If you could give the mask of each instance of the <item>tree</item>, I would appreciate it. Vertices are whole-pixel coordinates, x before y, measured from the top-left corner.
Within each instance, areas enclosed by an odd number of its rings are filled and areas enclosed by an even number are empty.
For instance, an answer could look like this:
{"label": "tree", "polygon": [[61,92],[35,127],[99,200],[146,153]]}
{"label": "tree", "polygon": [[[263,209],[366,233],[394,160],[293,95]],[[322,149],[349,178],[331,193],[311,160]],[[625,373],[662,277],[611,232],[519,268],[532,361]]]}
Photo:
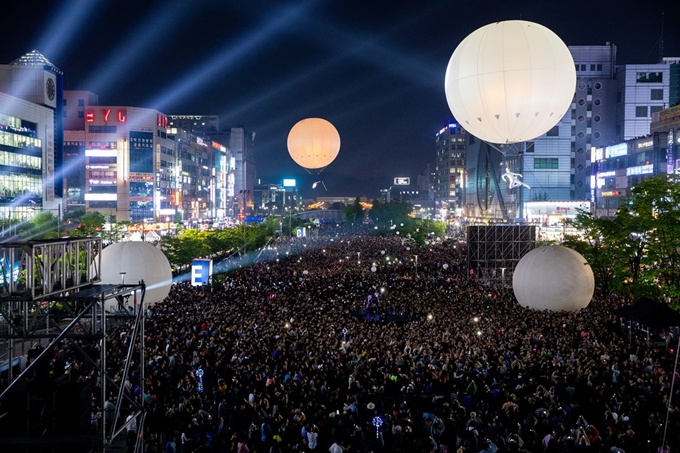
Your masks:
{"label": "tree", "polygon": [[364,218],[364,210],[360,203],[360,199],[361,198],[357,197],[352,205],[344,205],[343,209],[345,216],[345,221],[347,225],[358,223],[362,223]]}
{"label": "tree", "polygon": [[23,240],[50,239],[58,238],[58,220],[50,211],[43,211],[37,213],[31,220],[18,227],[19,235]]}
{"label": "tree", "polygon": [[661,175],[644,180],[632,189],[627,203],[619,208],[614,219],[597,218],[586,212],[580,212],[572,223],[580,231],[581,237],[568,237],[564,244],[575,249],[585,257],[593,269],[600,291],[607,293],[611,292],[621,295],[630,295],[636,298],[643,296],[657,298],[665,295],[677,300],[680,295],[680,179],[674,175]]}
{"label": "tree", "polygon": [[392,201],[388,203],[381,203],[377,200],[375,200],[368,214],[371,219],[379,226],[390,225],[405,223],[409,217],[409,215],[413,210],[412,204],[400,201]]}
{"label": "tree", "polygon": [[74,237],[95,237],[100,235],[106,218],[99,212],[94,211],[92,212],[87,212],[81,217],[80,222],[77,228],[71,231],[70,235]]}

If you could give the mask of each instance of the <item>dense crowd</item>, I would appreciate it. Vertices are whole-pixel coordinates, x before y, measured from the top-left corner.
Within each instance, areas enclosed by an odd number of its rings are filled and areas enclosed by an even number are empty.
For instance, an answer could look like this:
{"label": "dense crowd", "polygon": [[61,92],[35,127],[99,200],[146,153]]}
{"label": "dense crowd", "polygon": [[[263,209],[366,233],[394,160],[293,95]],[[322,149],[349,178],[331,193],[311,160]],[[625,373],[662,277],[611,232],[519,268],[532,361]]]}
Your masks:
{"label": "dense crowd", "polygon": [[[470,275],[462,242],[433,240],[422,247],[396,238],[339,237],[282,241],[262,252],[255,265],[241,267],[219,277],[209,286],[174,285],[168,298],[145,313],[145,383],[143,396],[139,386],[140,362],[131,362],[129,376],[121,376],[131,331],[131,322],[119,324],[109,343],[108,368],[131,397],[143,401],[146,413],[142,435],[148,451],[177,452],[446,452],[657,452],[663,435],[673,375],[675,332],[653,332],[649,334],[613,314],[625,301],[597,295],[587,308],[577,313],[538,312],[519,307],[508,285]],[[671,448],[680,447],[680,395],[674,386],[667,441]],[[98,401],[94,391],[93,408],[104,408],[106,418],[117,394],[112,391],[109,402]],[[130,414],[128,409],[116,423],[121,427]]]}

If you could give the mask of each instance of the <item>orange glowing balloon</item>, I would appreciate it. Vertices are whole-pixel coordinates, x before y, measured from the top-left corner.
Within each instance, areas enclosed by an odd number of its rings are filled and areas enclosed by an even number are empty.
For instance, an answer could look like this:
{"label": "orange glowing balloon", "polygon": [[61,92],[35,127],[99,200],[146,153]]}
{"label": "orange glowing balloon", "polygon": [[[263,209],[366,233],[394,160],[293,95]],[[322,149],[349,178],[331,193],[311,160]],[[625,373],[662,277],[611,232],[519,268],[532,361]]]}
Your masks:
{"label": "orange glowing balloon", "polygon": [[289,154],[296,163],[311,173],[319,173],[326,167],[335,160],[339,152],[341,143],[339,134],[337,130],[331,123],[324,119],[318,118],[307,118],[296,123],[289,132],[287,143]]}

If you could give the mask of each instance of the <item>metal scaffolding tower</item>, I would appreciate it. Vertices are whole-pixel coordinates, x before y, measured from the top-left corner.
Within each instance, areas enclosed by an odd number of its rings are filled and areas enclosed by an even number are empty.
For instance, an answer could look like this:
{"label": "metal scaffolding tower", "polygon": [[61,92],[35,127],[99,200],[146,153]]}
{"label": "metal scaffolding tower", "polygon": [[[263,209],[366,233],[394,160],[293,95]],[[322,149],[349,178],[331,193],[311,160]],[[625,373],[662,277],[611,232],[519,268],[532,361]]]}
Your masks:
{"label": "metal scaffolding tower", "polygon": [[468,256],[468,268],[473,269],[476,274],[484,278],[502,278],[508,273],[512,272],[521,258],[527,253],[535,248],[536,236],[536,227],[532,226],[512,224],[504,225],[480,226],[467,226]]}
{"label": "metal scaffolding tower", "polygon": [[[100,284],[102,241],[97,238],[32,241],[0,244],[0,366],[0,445],[11,446],[12,451],[107,451],[116,437],[126,428],[118,420],[122,405],[135,412],[142,433],[144,414],[141,400],[126,394],[120,381],[116,381],[107,367],[107,340],[112,326],[122,322],[133,323],[122,377],[128,377],[133,356],[144,364],[144,323],[143,306],[146,287],[143,281],[126,285],[121,274],[121,284]],[[90,433],[90,404],[83,404],[82,395],[92,387],[75,386],[69,391],[79,393],[82,407],[74,409],[75,400],[59,397],[61,389],[71,383],[61,375],[50,376],[48,370],[50,358],[60,348],[64,347],[78,356],[93,374],[99,396],[102,406],[111,392],[118,395],[112,426],[106,426],[105,416],[99,433]],[[130,309],[128,302],[130,297],[139,298],[139,310]],[[79,415],[73,421],[63,420],[65,412]],[[144,375],[141,365],[141,387],[143,396]],[[64,422],[76,428],[63,431]],[[141,450],[141,439],[137,440],[136,452]],[[99,354],[95,354],[86,345],[92,345]],[[135,354],[135,343],[139,346]]]}

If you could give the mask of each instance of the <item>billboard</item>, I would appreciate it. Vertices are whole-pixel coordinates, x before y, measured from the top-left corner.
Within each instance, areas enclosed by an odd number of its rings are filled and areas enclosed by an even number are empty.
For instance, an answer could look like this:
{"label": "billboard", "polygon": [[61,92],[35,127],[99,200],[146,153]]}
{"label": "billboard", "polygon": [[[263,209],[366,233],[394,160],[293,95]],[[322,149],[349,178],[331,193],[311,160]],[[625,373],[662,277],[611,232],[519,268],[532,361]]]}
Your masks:
{"label": "billboard", "polygon": [[130,131],[129,146],[130,171],[137,173],[153,173],[153,133],[145,132]]}
{"label": "billboard", "polygon": [[192,261],[191,278],[191,285],[196,286],[207,285],[213,272],[213,263],[211,259],[195,259]]}
{"label": "billboard", "polygon": [[283,179],[283,187],[296,187],[296,180],[294,179]]}
{"label": "billboard", "polygon": [[410,185],[410,178],[408,177],[395,177],[394,180],[393,185]]}

